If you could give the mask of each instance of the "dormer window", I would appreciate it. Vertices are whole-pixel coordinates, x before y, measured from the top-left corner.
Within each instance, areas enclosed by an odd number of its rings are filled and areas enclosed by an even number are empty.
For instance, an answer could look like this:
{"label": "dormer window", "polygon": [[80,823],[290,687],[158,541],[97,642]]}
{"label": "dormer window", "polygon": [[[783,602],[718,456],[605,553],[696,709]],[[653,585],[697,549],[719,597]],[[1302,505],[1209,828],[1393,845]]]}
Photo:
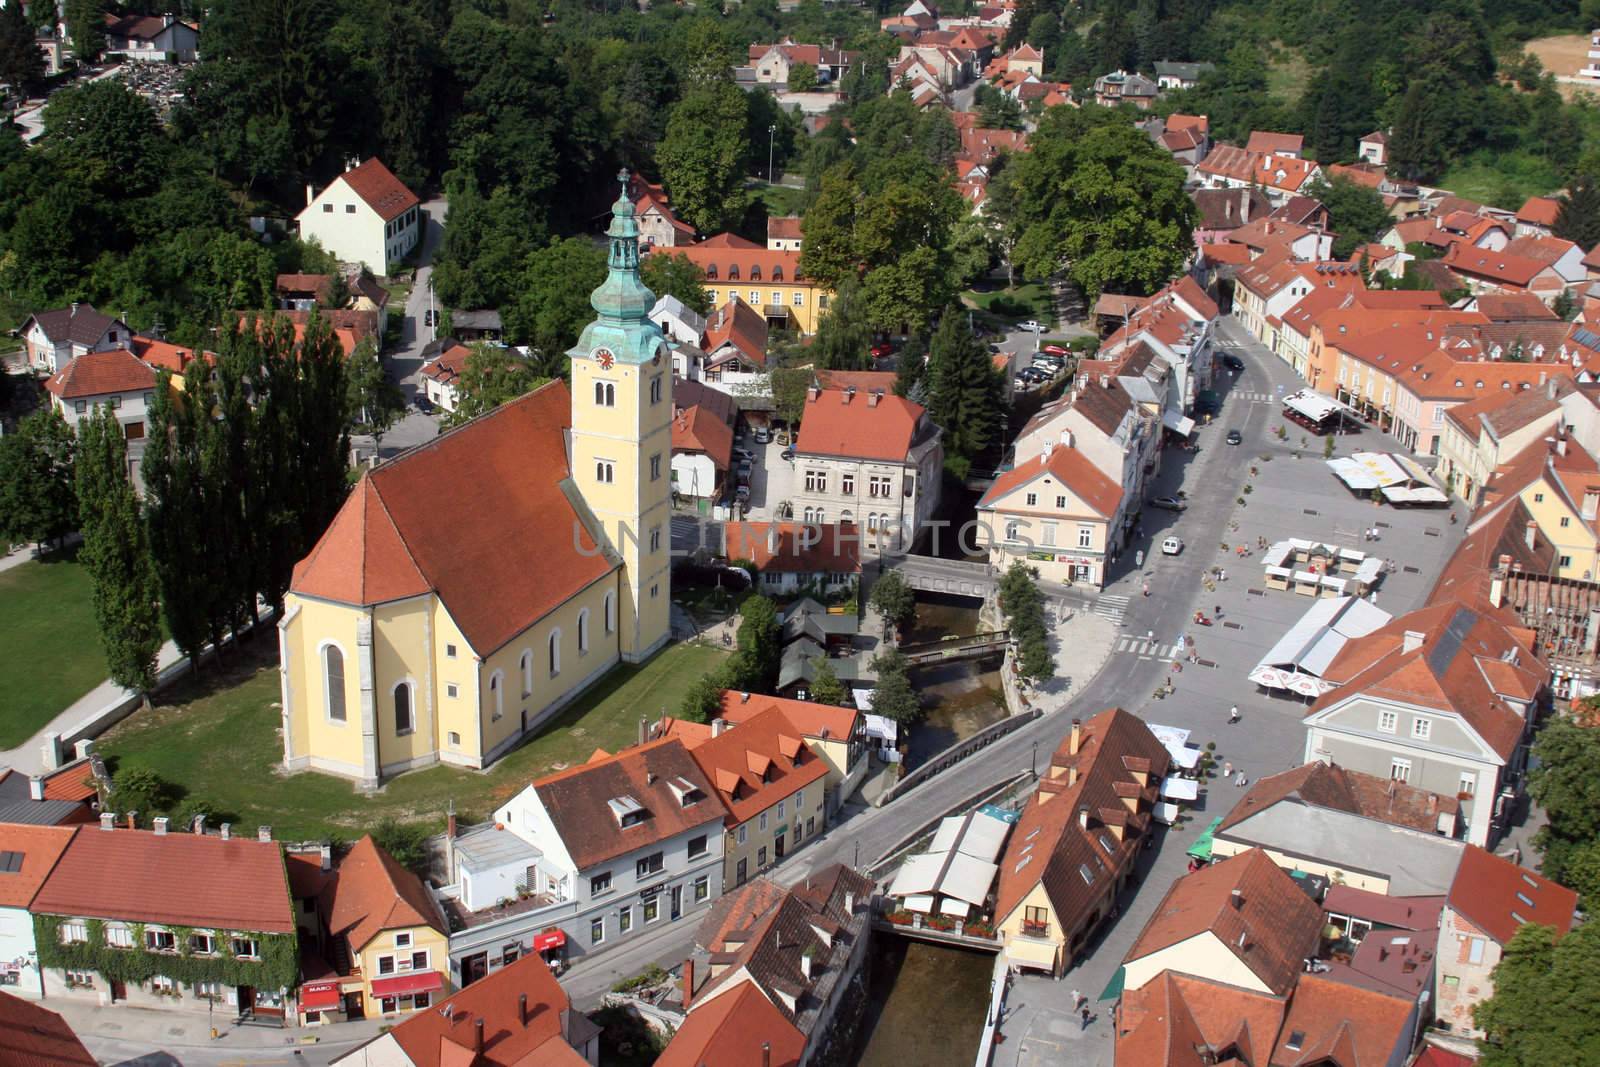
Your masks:
{"label": "dormer window", "polygon": [[680,776],[668,779],[667,784],[682,808],[688,808],[704,799],[704,793],[693,783]]}
{"label": "dormer window", "polygon": [[771,276],[771,280],[775,282],[779,282],[783,281],[783,269],[780,265],[773,268]]}
{"label": "dormer window", "polygon": [[749,280],[754,281],[761,281],[761,269],[758,263],[751,266],[749,273]]}
{"label": "dormer window", "polygon": [[705,266],[705,279],[715,281],[718,277],[717,266],[712,263]]}
{"label": "dormer window", "polygon": [[607,803],[620,828],[626,828],[643,822],[648,816],[648,811],[634,798],[628,795],[624,795],[619,797],[611,798]]}
{"label": "dormer window", "polygon": [[731,264],[727,273],[727,279],[730,281],[736,281],[740,279],[739,268],[737,264]]}

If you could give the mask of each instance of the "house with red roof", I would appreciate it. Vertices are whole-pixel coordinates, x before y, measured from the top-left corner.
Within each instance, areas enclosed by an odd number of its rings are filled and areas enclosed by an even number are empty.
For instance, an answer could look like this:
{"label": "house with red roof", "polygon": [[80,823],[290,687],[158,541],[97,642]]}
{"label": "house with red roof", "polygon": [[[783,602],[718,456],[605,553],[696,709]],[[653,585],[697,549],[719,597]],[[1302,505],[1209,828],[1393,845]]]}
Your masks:
{"label": "house with red roof", "polygon": [[678,218],[670,204],[670,198],[660,183],[650,183],[640,178],[635,182],[639,191],[635,203],[635,211],[638,222],[641,245],[643,249],[679,247],[692,244],[698,235],[694,227]]}
{"label": "house with red roof", "polygon": [[1117,896],[1130,879],[1148,833],[1154,828],[1154,810],[1170,760],[1168,750],[1141,719],[1120,708],[1109,708],[1084,722],[1074,719],[1069,732],[1040,775],[1037,792],[1026,802],[1000,857],[993,913],[1008,964],[1060,977],[1086,951],[1087,934],[1115,907]]}
{"label": "house with red roof", "polygon": [[801,273],[799,250],[792,249],[775,250],[731,234],[717,234],[695,245],[675,248],[671,254],[683,256],[701,268],[705,276],[704,285],[712,307],[721,307],[737,298],[759,312],[772,328],[790,328],[802,334],[813,334],[832,297],[831,291]]}
{"label": "house with red roof", "polygon": [[599,1028],[575,1008],[544,959],[525,957],[441,1001],[434,1010],[416,1013],[332,1062],[347,1067],[526,1067],[599,1067]]}
{"label": "house with red roof", "polygon": [[696,381],[679,379],[674,382],[671,475],[673,492],[681,497],[707,498],[717,495],[731,470],[736,406],[733,396],[710,385]]}
{"label": "house with red roof", "polygon": [[1371,633],[1346,642],[1321,675],[1338,686],[1314,702],[1305,715],[1305,761],[1328,760],[1348,768],[1458,798],[1463,835],[1470,844],[1488,845],[1500,837],[1526,762],[1533,722],[1548,697],[1549,670],[1532,648],[1532,634],[1494,615],[1451,598],[1397,617]]}
{"label": "house with red roof", "polygon": [[296,218],[302,240],[314,241],[342,262],[360,262],[376,273],[385,275],[416,247],[422,231],[423,215],[419,198],[398,179],[381,161],[374,157],[346,170],[319,192],[307,185],[307,205]]}
{"label": "house with red roof", "polygon": [[30,999],[38,999],[45,994],[43,972],[39,966],[34,922],[29,910],[34,897],[76,832],[77,825],[39,825],[9,824],[0,830],[0,851],[8,857],[0,874],[0,970],[5,973],[14,993]]}
{"label": "house with red roof", "polygon": [[1073,446],[1046,442],[1041,453],[1000,474],[977,505],[980,523],[978,538],[994,567],[1004,570],[1019,558],[1038,568],[1042,580],[1102,587],[1111,557],[1119,546],[1122,518],[1129,499],[1122,487]]}
{"label": "house with red roof", "polygon": [[28,1002],[7,992],[0,992],[0,1061],[16,1067],[93,1067],[100,1062],[89,1053],[70,1026],[58,1013]]}
{"label": "house with red roof", "polygon": [[1276,202],[1299,193],[1323,172],[1316,162],[1288,155],[1225,144],[1216,144],[1197,167],[1196,175],[1209,186],[1219,188],[1245,188],[1258,185]]}
{"label": "house with red roof", "polygon": [[467,363],[473,351],[472,347],[452,337],[433,342],[423,350],[423,364],[420,374],[426,398],[442,412],[454,412],[459,401],[459,384]]}
{"label": "house with red roof", "polygon": [[[726,690],[716,717],[736,726],[772,706],[778,706],[827,765],[825,810],[830,819],[861,783],[867,772],[869,764],[863,716],[856,709],[739,691]],[[789,636],[792,623],[803,627],[810,614],[792,609],[784,616],[785,636]]]}
{"label": "house with red roof", "polygon": [[725,555],[729,559],[750,561],[756,567],[760,591],[767,596],[791,596],[803,590],[811,590],[815,594],[832,594],[847,590],[860,579],[860,532],[854,523],[834,523],[818,525],[779,521],[775,522],[730,522],[724,525]]}
{"label": "house with red roof", "polygon": [[36,369],[53,374],[64,368],[71,360],[89,352],[102,351],[129,346],[133,331],[123,322],[100,313],[92,305],[75,303],[67,307],[32,313],[19,328],[30,365]]}
{"label": "house with red roof", "polygon": [[1475,294],[1484,292],[1531,293],[1548,302],[1553,301],[1569,284],[1554,263],[1512,252],[1508,247],[1495,251],[1473,246],[1464,239],[1450,244],[1440,262],[1460,279],[1465,287]]}
{"label": "house with red roof", "polygon": [[804,407],[799,439],[795,445],[795,469],[792,496],[793,518],[808,524],[852,523],[861,529],[866,550],[911,546],[938,505],[943,457],[942,430],[931,421],[923,406],[882,389],[862,390],[849,384],[843,388],[811,388]]}
{"label": "house with red roof", "polygon": [[786,716],[783,706],[769,706],[735,725],[713,726],[713,736],[688,750],[725,810],[722,849],[723,860],[722,885],[731,892],[808,842],[826,825],[825,802],[828,764],[808,746],[800,729]]}
{"label": "house with red roof", "polygon": [[86,353],[74,359],[46,380],[45,385],[53,409],[74,429],[99,408],[108,408],[122,427],[124,435],[130,442],[144,439],[157,384],[156,370],[125,348]]}
{"label": "house with red roof", "polygon": [[1463,856],[1440,919],[1436,1010],[1439,1024],[1455,1034],[1474,1039],[1484,1036],[1473,1020],[1472,1008],[1494,994],[1492,972],[1503,956],[1505,946],[1523,925],[1536,924],[1553,928],[1557,937],[1564,936],[1574,924],[1578,902],[1577,893],[1526,868],[1477,847],[1469,846]]}
{"label": "house with red roof", "polygon": [[1274,154],[1296,159],[1302,158],[1304,138],[1299,134],[1258,131],[1251,131],[1246,146],[1247,151],[1265,154]]}
{"label": "house with red roof", "polygon": [[[137,829],[137,813],[126,813],[124,828],[113,812],[103,812],[99,826],[81,826],[58,855],[28,906],[34,921],[45,996],[81,1003],[111,1004],[204,1015],[216,1008],[225,1016],[283,1021],[300,977],[297,926],[281,849],[266,826],[249,838],[232,835],[226,823],[219,833],[208,833],[198,820],[193,833],[170,827],[166,817],[153,819],[153,829]],[[101,952],[124,949],[128,956],[112,973],[95,966]],[[164,959],[182,956],[186,964],[177,976],[163,966]]]}
{"label": "house with red roof", "polygon": [[1556,197],[1534,196],[1528,198],[1517,212],[1515,219],[1517,236],[1549,236],[1558,216],[1562,200]]}

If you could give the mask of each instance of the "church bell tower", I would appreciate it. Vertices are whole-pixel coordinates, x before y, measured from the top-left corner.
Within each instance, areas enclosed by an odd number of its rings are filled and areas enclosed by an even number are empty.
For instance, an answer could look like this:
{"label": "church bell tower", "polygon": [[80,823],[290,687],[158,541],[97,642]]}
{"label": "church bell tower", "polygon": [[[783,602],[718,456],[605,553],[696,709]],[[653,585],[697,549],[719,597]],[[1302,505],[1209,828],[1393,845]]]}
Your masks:
{"label": "church bell tower", "polygon": [[597,315],[570,351],[572,392],[572,477],[611,545],[623,561],[617,618],[622,659],[639,663],[665,644],[670,636],[670,530],[672,375],[665,335],[648,317],[656,299],[640,280],[637,224],[626,169],[619,176],[622,187],[609,224],[608,276],[590,298]]}

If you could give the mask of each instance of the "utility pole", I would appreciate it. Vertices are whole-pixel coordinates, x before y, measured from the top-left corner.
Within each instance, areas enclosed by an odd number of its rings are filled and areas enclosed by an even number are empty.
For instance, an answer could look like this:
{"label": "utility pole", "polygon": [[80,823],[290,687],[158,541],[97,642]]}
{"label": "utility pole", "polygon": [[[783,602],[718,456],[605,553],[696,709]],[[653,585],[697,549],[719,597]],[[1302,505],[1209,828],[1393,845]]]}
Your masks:
{"label": "utility pole", "polygon": [[774,149],[776,125],[772,123],[769,127],[769,186],[773,181],[773,163]]}

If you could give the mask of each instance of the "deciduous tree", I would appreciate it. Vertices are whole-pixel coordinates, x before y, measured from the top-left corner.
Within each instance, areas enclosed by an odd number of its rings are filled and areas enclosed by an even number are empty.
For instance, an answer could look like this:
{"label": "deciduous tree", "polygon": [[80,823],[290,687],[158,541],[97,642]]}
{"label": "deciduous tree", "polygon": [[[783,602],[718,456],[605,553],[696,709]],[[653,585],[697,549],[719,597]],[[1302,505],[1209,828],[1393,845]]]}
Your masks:
{"label": "deciduous tree", "polygon": [[1576,176],[1561,199],[1556,219],[1552,227],[1553,235],[1573,242],[1585,249],[1591,249],[1600,242],[1600,184],[1593,174],[1585,172]]}
{"label": "deciduous tree", "polygon": [[74,436],[58,413],[44,408],[23,419],[15,432],[0,438],[0,536],[9,542],[33,542],[39,545],[59,541],[76,528],[78,517],[73,481]]}
{"label": "deciduous tree", "polygon": [[22,93],[39,83],[45,76],[44,58],[33,27],[30,23],[21,3],[11,3],[0,9],[0,79],[9,85],[13,92]]}
{"label": "deciduous tree", "polygon": [[1343,176],[1335,176],[1331,182],[1317,181],[1308,188],[1307,194],[1321,202],[1328,209],[1331,230],[1337,235],[1332,246],[1332,256],[1336,259],[1347,259],[1362,245],[1372,240],[1393,221],[1381,195],[1374,189],[1358,184]]}
{"label": "deciduous tree", "polygon": [[877,612],[886,626],[893,626],[898,630],[910,625],[914,621],[916,608],[915,593],[898,571],[891,570],[884,573],[874,582],[869,598],[869,606]]}
{"label": "deciduous tree", "polygon": [[920,702],[909,681],[909,664],[907,658],[897,648],[888,647],[872,659],[871,667],[877,677],[872,696],[872,713],[902,724],[914,723],[922,714]]}
{"label": "deciduous tree", "polygon": [[641,264],[641,279],[657,298],[671,294],[691,310],[703,316],[711,312],[709,294],[704,286],[705,276],[703,269],[685,256],[663,248],[643,258]]}
{"label": "deciduous tree", "polygon": [[690,89],[671,110],[664,136],[657,148],[657,161],[678,215],[704,233],[714,233],[735,224],[744,213],[745,199],[742,186],[747,148],[746,125],[748,103],[743,92],[730,82],[720,80]]}
{"label": "deciduous tree", "polygon": [[393,425],[404,409],[404,399],[398,387],[390,380],[378,354],[376,344],[369,338],[365,338],[357,346],[348,363],[347,374],[351,422],[368,430],[381,444],[381,436]]}
{"label": "deciduous tree", "polygon": [[534,252],[529,258],[517,298],[504,312],[507,334],[512,340],[528,344],[536,353],[535,370],[546,379],[566,374],[566,351],[575,343],[583,327],[595,317],[589,296],[606,278],[605,256],[591,241],[566,237]]}
{"label": "deciduous tree", "polygon": [[809,699],[815,703],[838,706],[843,704],[847,696],[845,689],[825,655],[820,655],[813,658],[812,664],[816,675],[811,681]]}
{"label": "deciduous tree", "polygon": [[1486,1034],[1478,1043],[1483,1067],[1543,1067],[1548,1064],[1593,1062],[1589,1052],[1600,1046],[1600,1017],[1593,1008],[1600,996],[1600,925],[1582,922],[1558,940],[1554,927],[1531,924],[1523,925],[1507,945],[1492,975],[1494,993],[1474,1008],[1474,1021]]}
{"label": "deciduous tree", "polygon": [[509,349],[487,344],[474,345],[464,365],[457,386],[457,406],[446,422],[451,425],[463,423],[535,388],[544,381],[527,361]]}
{"label": "deciduous tree", "polygon": [[1558,716],[1541,730],[1533,747],[1535,762],[1529,774],[1529,794],[1547,814],[1547,824],[1539,830],[1534,842],[1544,853],[1542,871],[1549,877],[1566,883],[1568,859],[1575,850],[1600,839],[1600,774],[1600,732]]}

